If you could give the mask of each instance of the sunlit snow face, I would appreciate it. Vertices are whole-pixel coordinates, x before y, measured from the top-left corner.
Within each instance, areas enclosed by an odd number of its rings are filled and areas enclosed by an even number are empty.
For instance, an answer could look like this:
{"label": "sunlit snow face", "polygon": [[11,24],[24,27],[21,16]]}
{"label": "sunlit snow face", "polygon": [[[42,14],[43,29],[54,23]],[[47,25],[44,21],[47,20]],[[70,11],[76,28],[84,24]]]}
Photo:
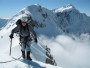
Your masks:
{"label": "sunlit snow face", "polygon": [[26,22],[22,21],[21,20],[22,26],[26,26]]}

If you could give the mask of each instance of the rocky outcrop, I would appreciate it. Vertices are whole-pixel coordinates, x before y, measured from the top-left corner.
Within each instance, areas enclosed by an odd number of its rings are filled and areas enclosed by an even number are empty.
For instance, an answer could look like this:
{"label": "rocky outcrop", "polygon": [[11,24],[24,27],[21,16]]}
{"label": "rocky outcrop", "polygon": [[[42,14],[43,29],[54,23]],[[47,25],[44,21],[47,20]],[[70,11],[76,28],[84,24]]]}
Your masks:
{"label": "rocky outcrop", "polygon": [[53,57],[50,52],[50,47],[49,49],[46,45],[46,54],[47,58],[46,59],[46,63],[57,66],[57,65],[54,58]]}

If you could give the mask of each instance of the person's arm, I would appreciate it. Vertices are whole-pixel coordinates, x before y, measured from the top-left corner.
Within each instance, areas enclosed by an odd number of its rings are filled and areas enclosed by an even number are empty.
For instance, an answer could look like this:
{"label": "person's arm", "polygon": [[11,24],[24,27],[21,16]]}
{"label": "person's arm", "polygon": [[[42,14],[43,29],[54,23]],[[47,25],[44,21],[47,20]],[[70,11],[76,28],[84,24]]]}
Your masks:
{"label": "person's arm", "polygon": [[32,32],[35,37],[36,37],[36,33],[35,32],[32,28],[31,26],[27,26],[29,27],[29,31]]}
{"label": "person's arm", "polygon": [[32,26],[29,26],[29,31],[33,33],[35,42],[37,43],[37,39],[35,31],[30,27]]}
{"label": "person's arm", "polygon": [[13,29],[12,29],[11,33],[9,37],[12,39],[14,34],[15,33],[19,31],[20,30],[20,26],[19,25],[17,26]]}
{"label": "person's arm", "polygon": [[20,25],[17,25],[13,30],[12,28],[11,34],[13,34],[19,31],[20,29]]}

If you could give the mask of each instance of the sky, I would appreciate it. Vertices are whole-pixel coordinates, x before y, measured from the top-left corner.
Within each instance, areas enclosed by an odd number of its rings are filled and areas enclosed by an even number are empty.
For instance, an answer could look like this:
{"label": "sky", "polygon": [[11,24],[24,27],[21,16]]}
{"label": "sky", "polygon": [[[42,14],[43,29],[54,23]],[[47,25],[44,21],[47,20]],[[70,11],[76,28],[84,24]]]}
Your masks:
{"label": "sky", "polygon": [[10,18],[20,11],[22,9],[26,7],[34,4],[38,4],[46,8],[51,10],[56,8],[60,8],[64,6],[66,6],[70,4],[71,4],[82,13],[86,13],[89,17],[90,15],[90,10],[89,3],[90,5],[90,0],[0,0],[0,18]]}

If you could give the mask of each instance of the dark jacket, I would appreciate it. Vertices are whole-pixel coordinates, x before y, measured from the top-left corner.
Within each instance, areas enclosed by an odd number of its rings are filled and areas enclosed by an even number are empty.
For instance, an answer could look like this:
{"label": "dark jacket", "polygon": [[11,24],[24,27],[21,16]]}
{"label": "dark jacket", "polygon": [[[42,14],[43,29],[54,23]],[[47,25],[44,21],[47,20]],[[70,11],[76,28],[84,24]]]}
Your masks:
{"label": "dark jacket", "polygon": [[[20,36],[25,37],[30,35],[30,33],[34,33],[33,34],[36,39],[36,34],[34,30],[32,29],[30,25],[27,25],[24,27],[20,25],[18,25],[11,31],[11,35],[12,34],[19,32],[20,34]],[[27,26],[28,26],[28,27],[27,28]]]}

